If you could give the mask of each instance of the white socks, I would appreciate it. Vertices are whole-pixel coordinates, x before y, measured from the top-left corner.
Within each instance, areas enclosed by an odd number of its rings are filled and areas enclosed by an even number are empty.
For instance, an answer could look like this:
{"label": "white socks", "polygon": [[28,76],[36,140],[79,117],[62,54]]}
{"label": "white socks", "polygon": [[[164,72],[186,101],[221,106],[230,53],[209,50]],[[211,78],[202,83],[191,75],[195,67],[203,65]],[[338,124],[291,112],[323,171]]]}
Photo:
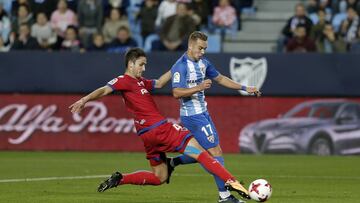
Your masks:
{"label": "white socks", "polygon": [[223,192],[219,192],[219,196],[223,199],[224,199],[230,196],[232,194],[228,191],[221,191]]}

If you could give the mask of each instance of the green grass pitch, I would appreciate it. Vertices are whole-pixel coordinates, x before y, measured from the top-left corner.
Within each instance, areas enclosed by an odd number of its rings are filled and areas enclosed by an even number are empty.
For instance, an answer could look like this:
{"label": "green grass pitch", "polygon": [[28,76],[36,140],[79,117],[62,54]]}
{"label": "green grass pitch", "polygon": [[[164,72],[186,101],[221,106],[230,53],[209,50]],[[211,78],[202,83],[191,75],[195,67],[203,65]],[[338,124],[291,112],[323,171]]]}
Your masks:
{"label": "green grass pitch", "polygon": [[[218,195],[212,177],[205,172],[197,163],[176,168],[170,184],[158,186],[120,186],[102,193],[96,193],[97,185],[105,178],[69,179],[61,179],[65,177],[73,177],[103,175],[109,175],[115,171],[127,172],[144,169],[150,169],[143,153],[95,153],[67,152],[4,152],[0,153],[0,202],[27,202],[31,203],[44,202],[68,203],[77,202],[85,203],[92,202],[106,203],[110,202],[165,203],[192,203],[217,202]],[[360,157],[354,156],[336,157],[338,156],[322,157],[293,155],[289,156],[279,155],[270,155],[262,156],[227,154],[225,158],[227,168],[240,180],[244,180],[247,186],[253,180],[260,178],[266,178],[273,185],[273,195],[268,202],[277,203],[319,203],[360,202]],[[56,177],[60,179],[50,180],[22,181],[21,179],[29,178],[45,178],[47,177]],[[20,179],[15,182],[8,182],[13,179]]]}

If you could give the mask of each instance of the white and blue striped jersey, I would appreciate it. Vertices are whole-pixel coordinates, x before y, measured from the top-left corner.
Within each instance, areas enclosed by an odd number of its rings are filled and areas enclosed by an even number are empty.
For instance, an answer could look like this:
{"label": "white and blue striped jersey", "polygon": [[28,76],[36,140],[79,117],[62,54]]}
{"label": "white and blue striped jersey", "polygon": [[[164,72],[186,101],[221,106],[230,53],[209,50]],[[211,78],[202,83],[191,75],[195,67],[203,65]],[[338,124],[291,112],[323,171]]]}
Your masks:
{"label": "white and blue striped jersey", "polygon": [[[216,69],[207,59],[203,58],[198,61],[194,61],[189,58],[186,53],[181,57],[177,61],[171,68],[172,78],[172,88],[191,88],[203,82],[206,77],[211,79],[216,77],[220,74]],[[180,101],[180,116],[190,116],[206,112],[207,110],[207,104],[205,98],[204,91],[194,93],[191,97],[181,98]]]}

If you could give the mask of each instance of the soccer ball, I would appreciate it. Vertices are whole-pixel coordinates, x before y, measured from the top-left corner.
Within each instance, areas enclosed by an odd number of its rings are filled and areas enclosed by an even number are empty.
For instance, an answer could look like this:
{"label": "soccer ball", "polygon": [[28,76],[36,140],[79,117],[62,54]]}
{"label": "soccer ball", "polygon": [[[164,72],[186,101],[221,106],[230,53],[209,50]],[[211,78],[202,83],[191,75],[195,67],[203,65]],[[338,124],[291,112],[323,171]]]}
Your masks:
{"label": "soccer ball", "polygon": [[252,199],[259,202],[264,202],[268,200],[271,196],[272,192],[272,188],[269,182],[263,179],[257,179],[250,184],[248,191],[251,198]]}

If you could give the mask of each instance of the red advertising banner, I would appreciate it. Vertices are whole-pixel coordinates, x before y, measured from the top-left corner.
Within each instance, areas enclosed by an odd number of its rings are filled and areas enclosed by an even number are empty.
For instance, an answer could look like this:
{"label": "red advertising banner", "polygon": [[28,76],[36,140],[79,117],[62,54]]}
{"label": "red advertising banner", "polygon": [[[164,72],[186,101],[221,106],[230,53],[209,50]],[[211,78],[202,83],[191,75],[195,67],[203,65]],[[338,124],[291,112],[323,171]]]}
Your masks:
{"label": "red advertising banner", "polygon": [[[342,116],[347,109],[351,112],[355,112],[356,116],[360,115],[358,99],[346,100],[303,98],[272,98],[268,97],[260,98],[235,96],[229,97],[207,96],[208,108],[220,136],[221,145],[224,152],[236,153],[241,152],[257,153],[278,152],[305,153],[311,143],[316,138],[310,137],[302,144],[294,140],[297,136],[303,138],[312,131],[315,137],[321,135],[324,139],[320,144],[329,139],[331,152],[342,154],[360,153],[360,128],[359,117],[354,122],[352,116]],[[97,101],[90,102],[81,115],[70,113],[68,106],[81,97],[81,95],[19,95],[1,94],[0,99],[0,150],[63,150],[96,151],[144,151],[140,138],[136,135],[131,115],[127,112],[120,96],[109,96]],[[173,122],[179,122],[179,108],[178,101],[170,96],[155,96],[155,101],[163,115]],[[345,134],[352,144],[346,144],[345,138],[339,138],[337,134]],[[336,143],[349,147],[345,149],[337,147]],[[335,126],[330,126],[330,121]],[[331,135],[334,131],[337,135]],[[291,129],[296,134],[292,134]],[[346,132],[350,132],[349,136]]]}

